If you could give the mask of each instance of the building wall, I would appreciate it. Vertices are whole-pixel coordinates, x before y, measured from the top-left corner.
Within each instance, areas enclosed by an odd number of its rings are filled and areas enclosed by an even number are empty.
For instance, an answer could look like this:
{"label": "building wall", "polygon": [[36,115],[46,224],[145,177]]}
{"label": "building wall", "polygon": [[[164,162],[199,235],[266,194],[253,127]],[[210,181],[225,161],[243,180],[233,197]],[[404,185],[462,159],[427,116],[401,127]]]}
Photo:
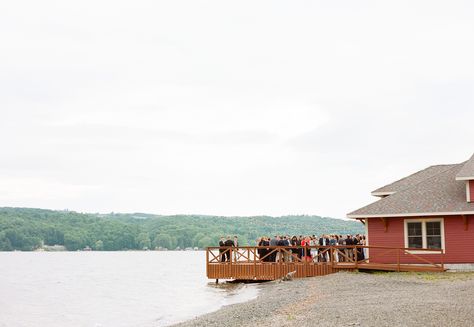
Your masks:
{"label": "building wall", "polygon": [[[464,222],[461,216],[445,216],[444,221],[445,247],[445,263],[474,263],[474,216],[467,216],[468,228],[466,231]],[[388,222],[388,227],[386,233],[383,221],[379,218],[370,218],[368,225],[369,246],[398,247],[402,248],[405,247],[404,230],[404,218],[387,218]],[[385,249],[377,249],[371,248],[369,255],[371,262],[390,263],[397,263],[397,251],[388,251]],[[423,263],[422,261],[409,254],[400,254],[400,263]],[[417,254],[415,255],[437,263],[441,260],[440,255],[434,254]],[[430,217],[434,219],[440,217]]]}

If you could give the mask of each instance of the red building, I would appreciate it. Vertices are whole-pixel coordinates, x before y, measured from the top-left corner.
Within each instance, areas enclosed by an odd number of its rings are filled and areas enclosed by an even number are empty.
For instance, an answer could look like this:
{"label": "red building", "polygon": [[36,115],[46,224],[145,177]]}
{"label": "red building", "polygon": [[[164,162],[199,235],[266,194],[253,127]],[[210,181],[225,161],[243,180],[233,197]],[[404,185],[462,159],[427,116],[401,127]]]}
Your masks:
{"label": "red building", "polygon": [[[348,214],[347,216],[361,221],[365,224],[368,238],[367,244],[371,246],[414,248],[397,259],[395,252],[383,254],[383,249],[370,249],[369,260],[387,263],[392,263],[399,259],[401,263],[414,263],[420,260],[438,261],[440,256],[439,251],[416,251],[416,249],[443,249],[445,254],[444,259],[447,268],[460,269],[474,267],[474,154],[469,160],[461,164],[441,165],[431,166],[402,179],[373,191],[372,195],[381,198],[375,202]],[[416,260],[414,255],[419,256]]]}

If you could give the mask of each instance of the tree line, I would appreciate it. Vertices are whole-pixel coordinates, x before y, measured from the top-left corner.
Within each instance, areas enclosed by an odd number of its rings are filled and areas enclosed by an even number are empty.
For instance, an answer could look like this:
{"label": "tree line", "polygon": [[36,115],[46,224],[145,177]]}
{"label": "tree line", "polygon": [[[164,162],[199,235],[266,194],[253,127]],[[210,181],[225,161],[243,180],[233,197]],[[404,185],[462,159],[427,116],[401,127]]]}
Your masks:
{"label": "tree line", "polygon": [[363,233],[363,227],[359,222],[313,216],[300,215],[276,217],[263,216],[249,217],[226,217],[195,215],[183,215],[163,216],[139,213],[127,214],[96,214],[25,208],[0,208],[0,251],[10,251],[14,250],[29,251],[35,250],[45,245],[63,245],[67,250],[74,251],[89,247],[95,250],[113,251],[120,250],[137,250],[161,248],[171,249],[193,247],[203,248],[209,246],[215,246],[221,236],[238,235],[241,245],[254,245],[256,238],[265,235],[270,236],[276,234],[300,235],[330,233],[346,234]]}

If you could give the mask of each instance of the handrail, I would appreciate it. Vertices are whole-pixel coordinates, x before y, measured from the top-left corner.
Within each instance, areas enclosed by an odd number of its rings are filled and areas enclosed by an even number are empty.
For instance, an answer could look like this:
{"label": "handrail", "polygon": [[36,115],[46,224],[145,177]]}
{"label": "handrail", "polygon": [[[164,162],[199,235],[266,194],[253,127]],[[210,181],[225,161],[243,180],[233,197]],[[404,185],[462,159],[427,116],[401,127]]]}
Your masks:
{"label": "handrail", "polygon": [[[216,263],[233,265],[243,263],[251,263],[255,266],[258,263],[281,263],[285,262],[302,263],[306,265],[315,259],[325,263],[330,264],[334,267],[341,263],[352,264],[357,268],[362,264],[366,264],[370,261],[380,257],[385,258],[389,252],[396,251],[393,264],[397,264],[397,270],[400,271],[401,260],[401,256],[412,258],[434,267],[444,269],[444,256],[445,254],[443,249],[428,249],[362,245],[348,245],[326,246],[312,245],[314,246],[228,246],[222,247],[214,246],[206,248],[206,262],[214,264]],[[374,256],[373,252],[366,258],[359,260],[358,255],[364,249],[374,250],[372,249],[387,250]],[[420,256],[424,252],[441,256],[441,263],[436,263]],[[300,258],[296,255],[295,250],[304,251]],[[313,250],[317,250],[317,254],[313,257]],[[409,251],[417,251],[417,255]],[[336,256],[344,260],[336,260]],[[218,254],[213,253],[218,250]],[[264,249],[265,253],[260,252]]]}
{"label": "handrail", "polygon": [[386,249],[397,249],[409,251],[415,251],[438,252],[442,253],[443,249],[425,248],[416,248],[394,247],[383,246],[355,245],[339,245],[335,246],[237,246],[239,247],[231,246],[227,246],[221,247],[217,246],[207,247],[206,249],[212,250],[219,249],[237,248],[238,249],[263,249],[286,248],[290,249],[301,248],[351,248],[357,247],[355,248]]}

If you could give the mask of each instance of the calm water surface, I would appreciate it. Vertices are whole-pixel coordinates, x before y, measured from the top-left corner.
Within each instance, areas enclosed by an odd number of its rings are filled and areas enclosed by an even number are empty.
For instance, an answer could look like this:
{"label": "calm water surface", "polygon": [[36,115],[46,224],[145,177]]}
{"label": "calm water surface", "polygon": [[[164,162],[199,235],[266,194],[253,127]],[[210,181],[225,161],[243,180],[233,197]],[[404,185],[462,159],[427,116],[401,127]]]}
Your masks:
{"label": "calm water surface", "polygon": [[0,327],[36,327],[40,326],[57,327],[140,327],[165,326],[216,310],[225,305],[248,300],[257,296],[258,287],[254,285],[222,285],[217,287],[205,277],[205,252],[0,252]]}

